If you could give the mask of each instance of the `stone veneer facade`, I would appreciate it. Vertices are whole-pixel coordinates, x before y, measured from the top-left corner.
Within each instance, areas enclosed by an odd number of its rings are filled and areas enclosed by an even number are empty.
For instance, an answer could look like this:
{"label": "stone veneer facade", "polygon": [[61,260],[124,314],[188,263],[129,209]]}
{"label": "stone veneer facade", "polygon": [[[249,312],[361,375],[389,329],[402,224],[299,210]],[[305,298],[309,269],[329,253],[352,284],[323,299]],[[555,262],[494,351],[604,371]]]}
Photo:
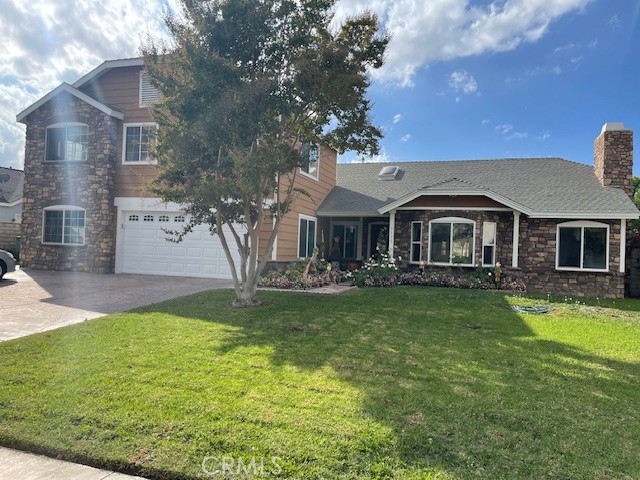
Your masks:
{"label": "stone veneer facade", "polygon": [[[21,266],[42,269],[108,273],[114,271],[115,255],[116,210],[114,206],[115,185],[116,145],[121,125],[120,121],[67,93],[63,92],[30,114],[26,119],[25,176],[21,258]],[[84,246],[48,245],[42,244],[43,208],[55,205],[70,205],[85,208],[85,242]],[[54,123],[76,122],[88,124],[88,160],[83,162],[44,162],[46,127]]]}
{"label": "stone veneer facade", "polygon": [[521,279],[526,285],[529,292],[560,294],[575,296],[612,297],[619,298],[624,296],[624,273],[619,272],[620,258],[620,221],[600,221],[610,226],[609,241],[609,272],[567,271],[556,270],[556,233],[558,223],[569,221],[568,219],[534,219],[521,215],[520,224],[518,268],[511,268],[513,239],[513,214],[509,212],[483,211],[441,211],[408,210],[396,212],[395,237],[396,249],[394,253],[402,257],[401,267],[408,269],[417,267],[408,263],[410,251],[410,235],[411,221],[423,221],[422,252],[422,260],[427,260],[429,233],[429,221],[437,218],[448,217],[466,218],[475,221],[475,263],[480,265],[482,257],[482,221],[492,221],[497,223],[496,260],[501,262],[505,279]]}
{"label": "stone veneer facade", "polygon": [[603,186],[610,186],[623,188],[629,197],[633,199],[633,182],[632,175],[633,153],[633,131],[621,129],[608,130],[606,125],[601,133],[596,139],[594,145],[594,167],[595,175]]}

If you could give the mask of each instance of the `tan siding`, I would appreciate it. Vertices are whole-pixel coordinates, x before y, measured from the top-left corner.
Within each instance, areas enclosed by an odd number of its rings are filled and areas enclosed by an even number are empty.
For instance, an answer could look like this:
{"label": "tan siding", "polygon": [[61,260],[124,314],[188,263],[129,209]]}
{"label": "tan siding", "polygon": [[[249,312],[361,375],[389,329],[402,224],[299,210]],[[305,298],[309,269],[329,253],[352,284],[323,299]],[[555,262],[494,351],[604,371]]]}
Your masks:
{"label": "tan siding", "polygon": [[[128,197],[151,196],[147,187],[157,174],[155,167],[147,165],[122,165],[123,124],[153,122],[149,109],[139,107],[139,74],[142,67],[127,67],[114,69],[80,88],[83,92],[103,103],[123,113],[125,117],[120,127],[117,146],[116,185],[116,196]],[[315,217],[315,211],[336,183],[337,152],[323,145],[320,152],[319,173],[318,180],[307,177],[298,172],[296,176],[296,186],[309,192],[310,198],[299,195],[294,204],[292,211],[288,213],[282,221],[277,243],[278,259],[289,260],[297,258],[298,223],[299,213]],[[266,223],[261,232],[260,239],[260,254],[263,255],[270,230],[270,222]],[[286,178],[281,180],[286,186]]]}
{"label": "tan siding", "polygon": [[[291,210],[282,220],[278,237],[278,260],[293,260],[298,258],[298,221],[300,213],[315,218],[317,209],[331,189],[335,186],[336,178],[337,152],[327,147],[323,146],[320,153],[319,176],[317,181],[298,172],[296,175],[295,186],[305,190],[310,197],[298,194]],[[317,233],[317,241],[322,240],[319,227]],[[283,179],[281,188],[287,185],[287,181]]]}
{"label": "tan siding", "polygon": [[113,69],[91,82],[81,87],[82,92],[123,113],[125,117],[120,126],[118,134],[116,170],[116,196],[129,197],[151,196],[146,187],[157,175],[155,167],[147,165],[122,165],[123,132],[124,124],[129,123],[151,123],[153,119],[148,108],[139,108],[139,74],[142,67],[127,67]]}

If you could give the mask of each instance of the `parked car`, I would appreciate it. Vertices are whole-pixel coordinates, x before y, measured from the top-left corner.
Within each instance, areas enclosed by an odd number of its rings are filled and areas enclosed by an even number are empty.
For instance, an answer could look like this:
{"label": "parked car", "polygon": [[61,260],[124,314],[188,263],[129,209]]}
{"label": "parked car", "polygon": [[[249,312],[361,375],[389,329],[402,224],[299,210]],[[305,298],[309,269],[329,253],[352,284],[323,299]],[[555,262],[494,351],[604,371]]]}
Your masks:
{"label": "parked car", "polygon": [[16,261],[13,255],[9,252],[5,250],[0,250],[0,279],[2,279],[5,273],[10,272],[14,272],[16,268]]}

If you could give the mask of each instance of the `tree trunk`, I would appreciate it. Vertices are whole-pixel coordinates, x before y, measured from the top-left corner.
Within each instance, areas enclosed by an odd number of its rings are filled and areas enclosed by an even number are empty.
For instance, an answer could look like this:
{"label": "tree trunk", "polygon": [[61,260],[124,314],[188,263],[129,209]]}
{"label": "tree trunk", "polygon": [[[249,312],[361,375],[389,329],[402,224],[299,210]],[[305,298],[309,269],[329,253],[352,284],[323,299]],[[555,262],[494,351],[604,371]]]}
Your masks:
{"label": "tree trunk", "polygon": [[232,303],[233,306],[242,308],[258,306],[261,305],[261,302],[255,298],[257,282],[255,278],[251,278],[252,276],[250,275],[242,286],[240,293],[236,293],[236,297]]}

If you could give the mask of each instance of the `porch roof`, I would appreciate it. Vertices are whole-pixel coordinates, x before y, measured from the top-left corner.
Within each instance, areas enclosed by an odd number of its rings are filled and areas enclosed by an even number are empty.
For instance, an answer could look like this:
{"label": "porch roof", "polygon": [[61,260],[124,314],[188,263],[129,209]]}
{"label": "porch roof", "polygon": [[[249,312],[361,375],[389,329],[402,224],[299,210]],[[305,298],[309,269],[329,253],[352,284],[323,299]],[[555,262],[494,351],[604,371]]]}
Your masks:
{"label": "porch roof", "polygon": [[[317,210],[318,215],[334,216],[355,215],[370,216],[383,214],[422,195],[484,195],[512,209],[533,217],[564,218],[638,218],[640,213],[622,189],[602,186],[595,177],[592,167],[559,158],[525,158],[517,159],[477,160],[348,164],[338,164],[337,184]],[[399,171],[394,180],[379,180],[378,174],[384,165],[399,165]]]}

